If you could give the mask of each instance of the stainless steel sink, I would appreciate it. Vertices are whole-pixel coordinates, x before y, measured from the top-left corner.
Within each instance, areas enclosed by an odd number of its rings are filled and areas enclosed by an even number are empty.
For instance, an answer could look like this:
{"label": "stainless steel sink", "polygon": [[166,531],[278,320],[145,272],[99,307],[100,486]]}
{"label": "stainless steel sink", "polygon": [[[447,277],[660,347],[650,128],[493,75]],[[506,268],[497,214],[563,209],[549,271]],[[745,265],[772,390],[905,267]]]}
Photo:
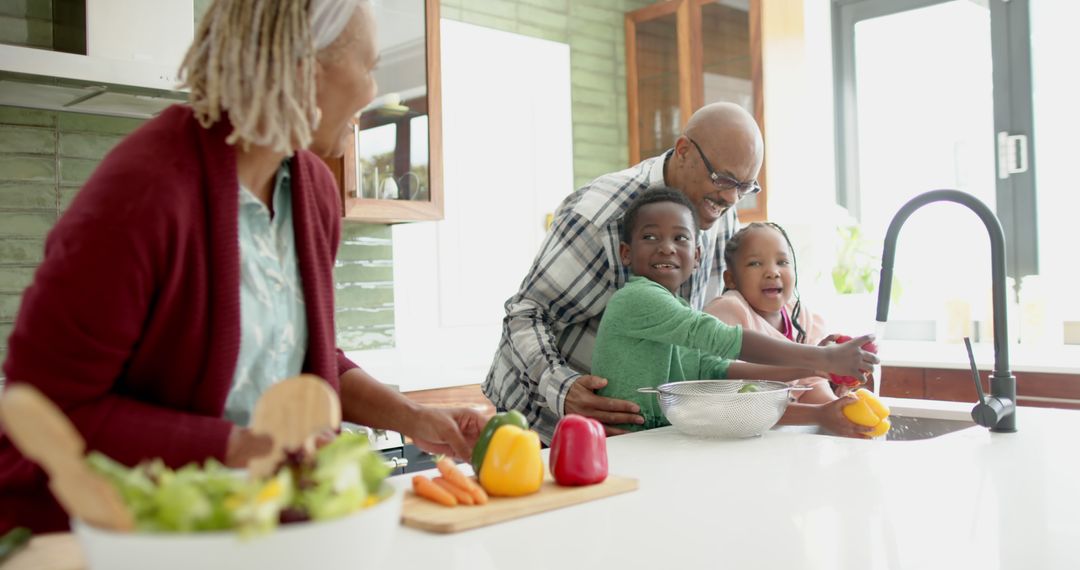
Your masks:
{"label": "stainless steel sink", "polygon": [[[964,429],[975,427],[975,422],[964,420],[929,418],[897,415],[889,416],[892,427],[885,437],[886,441],[908,441],[929,439]],[[775,431],[803,433],[822,435],[833,435],[819,426],[807,425],[785,425],[773,427]]]}

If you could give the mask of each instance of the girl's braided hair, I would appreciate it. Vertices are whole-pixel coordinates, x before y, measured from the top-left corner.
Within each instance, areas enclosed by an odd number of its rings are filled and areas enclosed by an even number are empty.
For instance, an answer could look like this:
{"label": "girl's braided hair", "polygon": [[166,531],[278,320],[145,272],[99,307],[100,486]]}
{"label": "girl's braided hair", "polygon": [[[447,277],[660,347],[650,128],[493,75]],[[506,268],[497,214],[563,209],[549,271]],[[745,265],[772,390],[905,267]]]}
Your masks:
{"label": "girl's braided hair", "polygon": [[772,229],[780,233],[784,239],[791,253],[793,269],[795,277],[794,286],[794,294],[795,302],[790,316],[792,324],[797,332],[796,343],[805,343],[807,334],[799,322],[801,314],[801,300],[798,289],[798,272],[796,256],[791,240],[785,230],[778,224],[771,222],[754,222],[743,227],[734,234],[727,242],[724,249],[724,258],[725,266],[728,270],[735,271],[734,258],[744,237],[750,232],[756,229]]}

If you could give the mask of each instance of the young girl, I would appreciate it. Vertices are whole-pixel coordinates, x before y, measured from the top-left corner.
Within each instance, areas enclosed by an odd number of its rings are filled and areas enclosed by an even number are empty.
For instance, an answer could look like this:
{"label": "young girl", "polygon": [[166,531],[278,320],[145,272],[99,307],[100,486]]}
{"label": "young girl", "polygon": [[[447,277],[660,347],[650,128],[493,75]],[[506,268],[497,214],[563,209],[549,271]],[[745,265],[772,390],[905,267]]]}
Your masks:
{"label": "young girl", "polygon": [[[740,325],[746,330],[756,331],[780,339],[786,339],[796,343],[815,345],[828,342],[835,337],[825,335],[823,319],[803,308],[798,292],[797,267],[793,248],[787,234],[778,224],[756,222],[743,227],[727,243],[725,249],[724,293],[705,306],[704,311],[731,325]],[[801,403],[818,404],[830,402],[837,398],[827,379],[819,376],[798,379],[796,383],[811,387],[809,391],[794,393]]]}
{"label": "young girl", "polygon": [[[631,279],[609,299],[597,332],[590,372],[607,379],[608,384],[597,393],[603,396],[637,402],[645,424],[618,426],[628,430],[647,429],[668,425],[654,397],[637,392],[638,388],[691,379],[732,378],[771,379],[789,381],[809,375],[814,370],[826,370],[840,374],[858,374],[878,361],[876,356],[858,348],[873,336],[862,337],[856,342],[821,347],[800,345],[746,328],[728,325],[692,307],[675,293],[697,268],[700,257],[693,207],[682,192],[665,188],[650,189],[637,197],[627,210],[622,223],[621,262],[631,269]],[[843,401],[821,406],[791,405],[780,423],[817,423],[834,433],[856,435],[865,429],[846,420],[841,411]],[[745,362],[731,362],[738,357]]]}

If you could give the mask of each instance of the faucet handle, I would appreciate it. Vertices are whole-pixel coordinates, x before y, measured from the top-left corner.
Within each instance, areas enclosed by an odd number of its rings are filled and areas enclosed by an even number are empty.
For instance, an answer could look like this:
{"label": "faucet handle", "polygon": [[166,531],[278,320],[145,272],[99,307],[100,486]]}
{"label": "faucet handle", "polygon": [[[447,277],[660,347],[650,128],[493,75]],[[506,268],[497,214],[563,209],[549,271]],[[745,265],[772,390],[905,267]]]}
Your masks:
{"label": "faucet handle", "polygon": [[986,397],[983,389],[981,383],[978,370],[973,353],[973,351],[969,337],[964,337],[964,341],[969,359],[972,375],[978,395],[979,403],[985,405],[986,403]]}
{"label": "faucet handle", "polygon": [[974,422],[984,427],[993,428],[1007,414],[1006,407],[1000,399],[992,398],[988,400],[982,387],[977,366],[975,361],[969,336],[963,338],[969,358],[973,378],[978,395],[978,402],[971,412],[971,416]]}

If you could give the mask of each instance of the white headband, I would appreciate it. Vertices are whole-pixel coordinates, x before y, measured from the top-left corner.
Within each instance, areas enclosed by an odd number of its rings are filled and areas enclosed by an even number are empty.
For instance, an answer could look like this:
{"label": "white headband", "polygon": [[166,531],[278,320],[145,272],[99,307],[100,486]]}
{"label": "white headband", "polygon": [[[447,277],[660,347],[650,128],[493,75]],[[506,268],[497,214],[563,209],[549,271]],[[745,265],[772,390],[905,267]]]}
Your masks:
{"label": "white headband", "polygon": [[360,3],[360,0],[311,0],[309,18],[311,23],[312,35],[314,46],[317,51],[325,48],[331,44],[341,33],[349,19]]}

